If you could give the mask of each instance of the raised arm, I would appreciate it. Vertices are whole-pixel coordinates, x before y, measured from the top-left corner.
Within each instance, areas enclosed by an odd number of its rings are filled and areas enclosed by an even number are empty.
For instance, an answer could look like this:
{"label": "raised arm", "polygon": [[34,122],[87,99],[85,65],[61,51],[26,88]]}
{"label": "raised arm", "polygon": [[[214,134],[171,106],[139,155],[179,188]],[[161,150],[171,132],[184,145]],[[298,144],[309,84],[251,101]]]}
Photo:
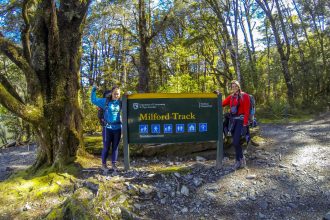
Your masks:
{"label": "raised arm", "polygon": [[98,98],[96,94],[97,87],[96,89],[95,85],[92,89],[91,96],[91,100],[92,104],[93,104],[103,109],[105,108],[105,103],[106,99],[104,98]]}
{"label": "raised arm", "polygon": [[223,107],[229,105],[230,103],[231,95],[227,96],[222,102],[222,105]]}

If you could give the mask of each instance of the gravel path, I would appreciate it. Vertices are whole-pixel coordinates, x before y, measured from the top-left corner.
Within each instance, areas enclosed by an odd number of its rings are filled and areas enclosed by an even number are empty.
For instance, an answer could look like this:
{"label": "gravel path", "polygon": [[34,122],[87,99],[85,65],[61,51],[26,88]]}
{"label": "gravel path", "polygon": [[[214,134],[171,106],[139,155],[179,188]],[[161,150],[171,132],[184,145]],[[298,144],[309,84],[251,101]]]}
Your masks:
{"label": "gravel path", "polygon": [[[132,169],[127,172],[120,170],[117,175],[103,175],[96,171],[86,174],[85,178],[94,177],[101,182],[105,182],[115,178],[117,182],[123,182],[122,193],[132,206],[132,211],[141,219],[295,219],[321,219],[330,212],[330,111],[312,120],[301,123],[292,123],[284,125],[260,125],[261,136],[265,137],[265,142],[257,146],[250,146],[247,152],[247,162],[248,168],[234,171],[230,168],[234,158],[227,159],[224,163],[224,168],[220,170],[215,168],[215,152],[201,154],[197,157],[192,157],[170,159],[165,158],[138,159],[131,163]],[[36,149],[34,145],[28,149],[24,147],[6,149],[0,151],[0,180],[5,179],[12,170],[25,168],[34,161]],[[186,165],[189,169],[189,173],[158,174],[151,168],[155,164],[166,167]],[[137,192],[131,196],[132,190]],[[97,190],[98,186],[92,188]]]}
{"label": "gravel path", "polygon": [[37,151],[36,145],[31,145],[27,146],[24,146],[12,147],[5,149],[1,149],[0,152],[0,181],[2,181],[6,179],[13,171],[26,169],[27,168],[31,165],[32,165],[36,157],[36,149]]}
{"label": "gravel path", "polygon": [[[177,164],[185,163],[190,165],[192,171],[185,175],[176,174],[168,176],[147,174],[130,183],[138,185],[144,184],[153,190],[153,194],[142,192],[134,204],[135,212],[146,218],[157,219],[163,215],[162,219],[307,219],[322,219],[326,214],[330,220],[330,114],[329,112],[307,122],[282,125],[274,125],[268,124],[260,125],[260,131],[266,141],[259,146],[249,147],[247,155],[248,161],[248,168],[235,171],[231,170],[232,158],[226,161],[222,170],[218,170],[214,167],[215,161],[211,159],[189,161],[173,162]],[[168,166],[174,163],[163,160],[164,165]]]}

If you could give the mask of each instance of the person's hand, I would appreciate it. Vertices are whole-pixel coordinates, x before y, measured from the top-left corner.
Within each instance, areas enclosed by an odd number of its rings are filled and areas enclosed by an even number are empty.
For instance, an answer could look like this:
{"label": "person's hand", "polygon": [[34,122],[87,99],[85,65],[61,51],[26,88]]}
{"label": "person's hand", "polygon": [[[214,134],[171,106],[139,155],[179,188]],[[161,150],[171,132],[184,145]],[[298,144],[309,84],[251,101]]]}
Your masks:
{"label": "person's hand", "polygon": [[130,91],[128,91],[123,94],[127,95],[131,95],[133,93]]}
{"label": "person's hand", "polygon": [[219,95],[220,93],[220,91],[218,90],[214,90],[213,92],[214,94]]}
{"label": "person's hand", "polygon": [[97,86],[94,84],[93,83],[92,90],[93,92],[97,90]]}
{"label": "person's hand", "polygon": [[242,128],[242,134],[241,132],[242,136],[246,136],[248,132],[248,126],[246,125],[245,124]]}

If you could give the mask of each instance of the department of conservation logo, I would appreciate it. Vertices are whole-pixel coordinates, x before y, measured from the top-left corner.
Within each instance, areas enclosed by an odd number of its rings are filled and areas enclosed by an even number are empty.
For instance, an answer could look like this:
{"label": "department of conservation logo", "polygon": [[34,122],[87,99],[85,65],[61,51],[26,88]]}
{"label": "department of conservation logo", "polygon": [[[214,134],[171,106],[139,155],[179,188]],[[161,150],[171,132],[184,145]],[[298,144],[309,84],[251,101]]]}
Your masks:
{"label": "department of conservation logo", "polygon": [[210,103],[204,102],[206,103],[199,102],[199,108],[211,108],[214,106]]}
{"label": "department of conservation logo", "polygon": [[133,103],[133,109],[136,110],[139,108],[139,104],[137,103]]}

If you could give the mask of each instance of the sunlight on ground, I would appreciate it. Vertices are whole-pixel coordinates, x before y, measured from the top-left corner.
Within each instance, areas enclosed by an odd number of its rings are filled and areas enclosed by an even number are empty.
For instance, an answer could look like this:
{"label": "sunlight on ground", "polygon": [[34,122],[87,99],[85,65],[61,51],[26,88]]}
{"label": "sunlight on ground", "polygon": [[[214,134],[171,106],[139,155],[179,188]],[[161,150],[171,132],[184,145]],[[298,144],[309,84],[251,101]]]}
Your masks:
{"label": "sunlight on ground", "polygon": [[298,148],[295,153],[292,157],[292,162],[297,165],[300,166],[305,165],[309,165],[313,163],[317,163],[318,161],[317,157],[321,157],[320,150],[322,146],[318,145],[311,145],[311,146],[300,149]]}

